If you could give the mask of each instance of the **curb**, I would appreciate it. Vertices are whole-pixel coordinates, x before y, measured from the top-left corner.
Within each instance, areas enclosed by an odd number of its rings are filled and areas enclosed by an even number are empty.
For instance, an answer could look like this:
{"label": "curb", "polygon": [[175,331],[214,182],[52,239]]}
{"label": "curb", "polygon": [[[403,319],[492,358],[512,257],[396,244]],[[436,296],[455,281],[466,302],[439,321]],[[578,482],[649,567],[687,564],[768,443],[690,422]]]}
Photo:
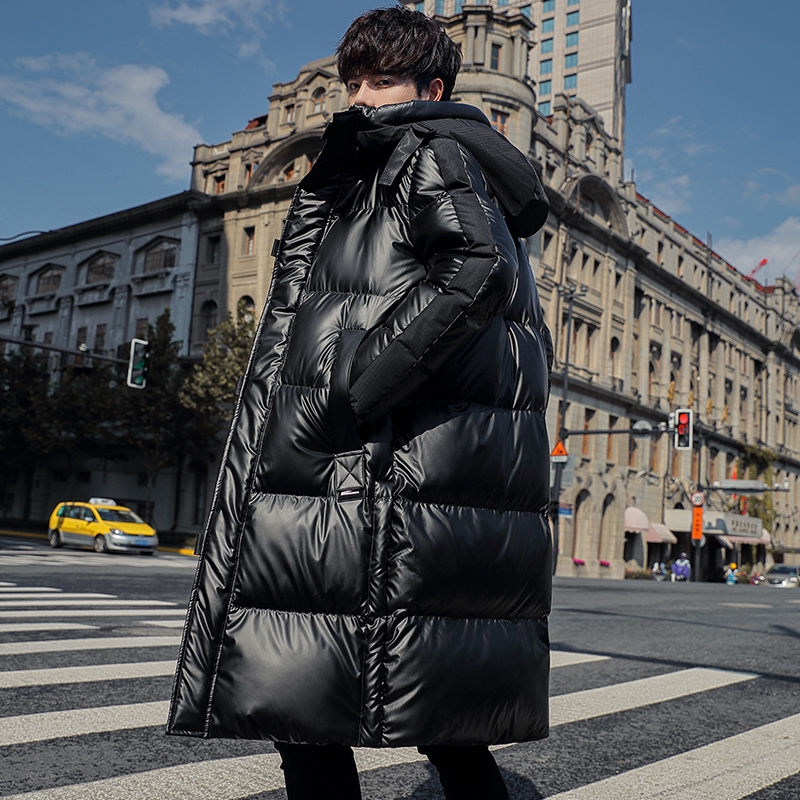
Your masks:
{"label": "curb", "polygon": [[[27,538],[31,538],[43,540],[47,540],[47,535],[42,533],[26,532],[0,529],[0,536],[5,536]],[[165,546],[158,546],[157,551],[196,557],[193,549],[189,548],[181,548]]]}

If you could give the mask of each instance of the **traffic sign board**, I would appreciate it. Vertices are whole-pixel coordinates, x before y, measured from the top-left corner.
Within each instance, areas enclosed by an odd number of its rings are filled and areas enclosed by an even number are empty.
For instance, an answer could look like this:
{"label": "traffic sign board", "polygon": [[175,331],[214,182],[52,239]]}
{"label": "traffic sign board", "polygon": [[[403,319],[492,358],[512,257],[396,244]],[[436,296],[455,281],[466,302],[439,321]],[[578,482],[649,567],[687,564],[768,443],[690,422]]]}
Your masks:
{"label": "traffic sign board", "polygon": [[566,463],[568,459],[568,454],[562,440],[559,439],[551,452],[551,462],[556,463]]}
{"label": "traffic sign board", "polygon": [[693,509],[692,518],[692,523],[691,536],[692,540],[701,540],[703,537],[703,508],[699,505],[695,505]]}
{"label": "traffic sign board", "polygon": [[691,502],[694,507],[702,507],[704,503],[705,499],[705,495],[699,491],[694,491],[691,496]]}

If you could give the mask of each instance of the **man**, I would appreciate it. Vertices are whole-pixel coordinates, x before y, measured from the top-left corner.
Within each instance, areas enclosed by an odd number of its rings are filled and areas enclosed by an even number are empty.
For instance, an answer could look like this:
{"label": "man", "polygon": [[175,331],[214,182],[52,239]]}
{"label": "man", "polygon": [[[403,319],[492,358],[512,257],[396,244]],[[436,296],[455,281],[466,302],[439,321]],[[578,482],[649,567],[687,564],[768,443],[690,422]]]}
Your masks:
{"label": "man", "polygon": [[459,51],[437,23],[416,12],[394,7],[365,13],[350,26],[338,48],[338,67],[352,106],[329,124],[322,153],[297,190],[277,248],[274,275],[234,415],[200,555],[167,727],[172,734],[273,739],[282,756],[289,798],[360,798],[351,746],[417,746],[436,764],[447,798],[507,798],[507,792],[487,744],[543,738],[548,734],[549,607],[552,554],[547,523],[549,452],[544,422],[552,348],[521,237],[532,235],[546,219],[547,201],[532,166],[474,107],[448,102],[460,63]]}

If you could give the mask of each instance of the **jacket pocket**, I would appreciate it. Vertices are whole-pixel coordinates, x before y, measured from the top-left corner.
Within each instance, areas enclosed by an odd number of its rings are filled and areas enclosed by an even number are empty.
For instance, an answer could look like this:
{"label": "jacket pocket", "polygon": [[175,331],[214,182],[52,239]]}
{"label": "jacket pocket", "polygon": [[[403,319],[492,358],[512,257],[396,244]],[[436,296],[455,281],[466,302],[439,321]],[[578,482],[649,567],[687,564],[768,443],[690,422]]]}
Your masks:
{"label": "jacket pocket", "polygon": [[351,368],[359,345],[366,335],[366,331],[362,329],[342,329],[340,335],[339,346],[330,381],[329,408],[329,415],[334,451],[338,453],[345,453],[360,449],[362,443],[358,428],[357,419],[349,398]]}

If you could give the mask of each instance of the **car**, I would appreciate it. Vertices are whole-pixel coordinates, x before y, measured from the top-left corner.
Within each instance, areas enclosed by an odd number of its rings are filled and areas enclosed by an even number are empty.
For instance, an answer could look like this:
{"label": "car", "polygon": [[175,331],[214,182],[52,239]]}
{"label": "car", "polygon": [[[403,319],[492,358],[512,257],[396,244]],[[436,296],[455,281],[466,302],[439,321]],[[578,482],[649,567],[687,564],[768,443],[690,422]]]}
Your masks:
{"label": "car", "polygon": [[800,566],[781,564],[776,564],[771,569],[766,572],[764,583],[770,585],[781,587],[796,587],[800,586]]}
{"label": "car", "polygon": [[120,552],[135,552],[152,555],[158,547],[158,537],[156,531],[129,508],[118,504],[111,498],[93,497],[88,501],[60,502],[54,509],[49,519],[48,539],[52,548],[59,548],[66,545],[93,548],[97,553]]}

